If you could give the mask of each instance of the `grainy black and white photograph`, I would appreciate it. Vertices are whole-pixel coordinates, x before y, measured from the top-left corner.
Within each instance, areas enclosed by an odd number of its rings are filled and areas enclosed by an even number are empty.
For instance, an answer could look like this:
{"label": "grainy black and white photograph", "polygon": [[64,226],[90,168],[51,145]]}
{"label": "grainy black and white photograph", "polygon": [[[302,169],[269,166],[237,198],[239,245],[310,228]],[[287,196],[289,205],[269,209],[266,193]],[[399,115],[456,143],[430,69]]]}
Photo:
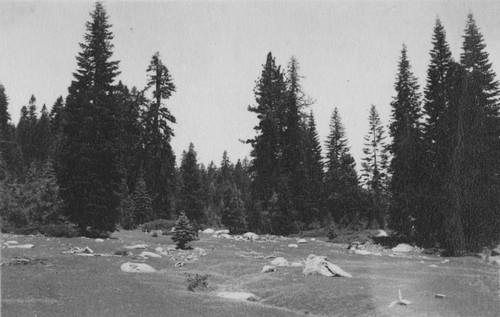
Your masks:
{"label": "grainy black and white photograph", "polygon": [[29,1],[0,1],[0,251],[1,317],[81,317],[150,317],[437,316],[500,316],[500,79],[500,1],[251,1],[235,0],[205,1],[33,0]]}

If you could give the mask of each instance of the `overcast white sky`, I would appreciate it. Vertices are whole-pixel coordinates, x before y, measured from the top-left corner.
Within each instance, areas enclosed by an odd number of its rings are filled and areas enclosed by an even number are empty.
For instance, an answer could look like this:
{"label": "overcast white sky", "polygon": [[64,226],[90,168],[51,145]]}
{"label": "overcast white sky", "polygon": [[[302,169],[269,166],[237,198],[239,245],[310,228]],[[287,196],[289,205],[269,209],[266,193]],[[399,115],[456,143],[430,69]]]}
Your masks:
{"label": "overcast white sky", "polygon": [[[363,138],[367,131],[368,110],[371,104],[376,104],[385,124],[389,124],[390,106],[402,43],[407,43],[409,59],[422,87],[424,86],[435,19],[439,16],[445,28],[454,57],[459,59],[467,13],[472,12],[483,34],[494,70],[499,74],[500,60],[500,1],[323,1],[265,2],[245,1],[184,1],[180,2],[104,1],[114,33],[114,59],[120,60],[121,80],[129,86],[144,87],[145,71],[153,53],[159,51],[177,86],[177,91],[168,102],[168,106],[177,118],[173,146],[177,156],[193,141],[200,162],[207,164],[212,160],[219,166],[223,151],[227,150],[233,162],[249,154],[250,146],[237,141],[254,137],[255,116],[247,111],[247,106],[254,103],[253,91],[268,52],[272,52],[279,64],[285,66],[293,54],[300,62],[304,90],[316,103],[310,107],[314,112],[323,145],[328,131],[329,120],[334,107],[338,107],[344,123],[351,148],[359,167],[362,154]],[[85,24],[94,5],[92,1],[34,1],[30,2],[0,2],[0,82],[5,86],[10,102],[9,109],[13,122],[17,123],[21,106],[27,104],[32,93],[37,97],[39,108],[45,103],[50,108],[60,94],[65,96],[76,67],[76,57],[85,32]]]}

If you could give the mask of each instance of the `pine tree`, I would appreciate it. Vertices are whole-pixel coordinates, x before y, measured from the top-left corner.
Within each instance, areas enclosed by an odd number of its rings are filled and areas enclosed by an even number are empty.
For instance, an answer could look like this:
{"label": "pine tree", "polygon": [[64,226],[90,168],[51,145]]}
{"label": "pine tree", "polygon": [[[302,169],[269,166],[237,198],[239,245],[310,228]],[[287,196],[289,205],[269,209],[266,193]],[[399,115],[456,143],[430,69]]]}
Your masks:
{"label": "pine tree", "polygon": [[194,231],[190,223],[188,218],[184,212],[181,212],[175,224],[172,239],[176,244],[178,249],[186,249],[188,243],[194,240]]}
{"label": "pine tree", "polygon": [[174,135],[171,125],[176,122],[175,118],[167,107],[164,106],[162,100],[168,100],[176,89],[168,69],[163,63],[159,54],[157,52],[153,57],[147,70],[148,76],[146,91],[153,88],[152,95],[154,96],[152,101],[146,100],[143,116],[145,152],[143,162],[144,162],[145,180],[152,195],[153,199],[153,208],[157,217],[166,218],[170,217],[172,210],[172,200],[175,184],[175,156],[170,144],[171,139]]}
{"label": "pine tree", "polygon": [[413,236],[414,232],[414,220],[419,218],[421,191],[421,179],[423,156],[423,148],[421,140],[421,126],[420,122],[421,116],[419,87],[416,79],[412,72],[407,56],[407,48],[404,44],[398,67],[398,73],[395,85],[396,95],[391,103],[392,113],[392,121],[390,125],[390,134],[393,139],[390,149],[392,156],[390,167],[392,174],[390,187],[393,199],[390,208],[390,226],[401,234],[408,237]]}
{"label": "pine tree", "polygon": [[354,158],[350,155],[346,137],[344,125],[342,124],[340,115],[337,108],[335,108],[332,115],[330,123],[330,132],[327,138],[326,145],[326,167],[325,184],[326,206],[329,213],[331,213],[334,219],[337,223],[343,218],[353,219],[359,211],[357,204],[358,186],[358,177],[355,168]]}
{"label": "pine tree", "polygon": [[3,173],[6,177],[7,174],[13,177],[20,177],[23,172],[22,156],[21,149],[16,140],[16,130],[14,125],[10,121],[11,117],[8,111],[8,98],[5,92],[4,86],[0,83],[0,150],[5,170]]}
{"label": "pine tree", "polygon": [[62,123],[64,112],[64,101],[62,96],[60,96],[56,101],[52,107],[50,113],[50,123],[52,134],[55,135],[59,134],[61,130]]}
{"label": "pine tree", "polygon": [[387,195],[388,175],[387,171],[388,165],[388,159],[387,146],[385,142],[385,131],[376,108],[373,104],[370,109],[369,118],[369,130],[365,138],[365,146],[363,152],[365,156],[362,163],[362,180],[369,192],[371,197],[372,213],[370,216],[370,221],[377,220],[379,226],[383,226],[385,222],[385,213],[387,202]]}
{"label": "pine tree", "polygon": [[118,73],[118,61],[112,61],[113,35],[110,30],[111,25],[103,3],[97,2],[91,15],[91,21],[87,22],[84,43],[79,44],[82,50],[77,57],[78,68],[74,75],[66,102],[61,144],[58,156],[58,180],[61,186],[61,195],[65,203],[65,210],[70,219],[83,230],[90,228],[92,232],[113,231],[118,220],[123,178],[121,166],[119,106],[113,93],[115,89],[113,82]]}
{"label": "pine tree", "polygon": [[197,162],[197,154],[194,149],[194,145],[191,143],[187,152],[183,152],[180,169],[181,187],[179,195],[179,203],[177,207],[179,211],[184,212],[193,223],[195,229],[197,230],[203,221],[203,203],[201,199],[202,190],[200,173]]}

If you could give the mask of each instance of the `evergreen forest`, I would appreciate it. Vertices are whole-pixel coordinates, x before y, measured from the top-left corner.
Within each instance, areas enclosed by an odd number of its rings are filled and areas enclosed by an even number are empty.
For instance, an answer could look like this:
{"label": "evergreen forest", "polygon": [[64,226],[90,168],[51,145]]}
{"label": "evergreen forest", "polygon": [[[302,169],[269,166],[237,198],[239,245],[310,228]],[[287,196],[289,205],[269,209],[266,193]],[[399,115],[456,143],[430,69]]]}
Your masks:
{"label": "evergreen forest", "polygon": [[231,233],[248,232],[288,235],[331,227],[361,230],[371,228],[390,229],[399,239],[425,247],[442,246],[451,256],[475,251],[500,243],[500,91],[483,36],[472,14],[466,18],[460,57],[452,57],[444,27],[438,17],[430,39],[432,45],[424,88],[420,86],[412,70],[407,48],[403,43],[397,63],[392,101],[390,105],[391,113],[390,122],[382,122],[376,105],[372,105],[363,119],[368,132],[364,139],[363,159],[357,163],[351,154],[342,115],[337,108],[332,108],[326,140],[320,140],[313,111],[314,103],[303,89],[299,60],[292,56],[286,65],[278,65],[272,53],[263,52],[263,66],[254,88],[255,101],[247,109],[257,120],[252,139],[244,140],[250,150],[248,158],[234,158],[225,151],[218,162],[199,162],[194,144],[190,144],[182,153],[174,153],[171,142],[175,135],[175,110],[169,108],[169,98],[176,93],[175,74],[170,73],[167,62],[157,53],[144,63],[146,87],[130,87],[116,79],[120,72],[120,62],[113,58],[113,35],[109,17],[103,4],[97,1],[91,13],[76,60],[76,67],[66,95],[58,98],[51,106],[39,105],[35,96],[28,97],[17,123],[10,121],[8,88],[0,84],[0,211],[2,230],[9,232],[13,228],[38,228],[43,226],[64,224],[74,226],[82,235],[93,236],[122,229],[128,230],[158,219],[175,220],[183,213],[197,231],[208,227],[227,228]]}

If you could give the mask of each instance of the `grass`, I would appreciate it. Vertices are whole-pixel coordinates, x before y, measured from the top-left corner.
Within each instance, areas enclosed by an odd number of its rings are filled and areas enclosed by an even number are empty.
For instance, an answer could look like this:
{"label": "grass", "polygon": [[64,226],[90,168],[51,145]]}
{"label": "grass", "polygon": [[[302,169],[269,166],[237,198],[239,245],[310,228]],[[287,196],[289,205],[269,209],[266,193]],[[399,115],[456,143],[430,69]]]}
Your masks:
{"label": "grass", "polygon": [[[2,249],[2,263],[13,257],[43,258],[46,264],[1,266],[2,316],[239,316],[301,316],[308,315],[331,316],[495,316],[499,310],[500,277],[499,268],[486,265],[476,258],[451,258],[447,264],[439,263],[443,258],[416,255],[412,257],[366,256],[352,254],[334,244],[324,242],[325,238],[299,245],[296,250],[286,246],[296,240],[262,243],[216,239],[204,234],[191,245],[206,249],[208,255],[178,268],[174,267],[175,261],[165,255],[162,259],[133,260],[128,256],[102,257],[85,257],[60,253],[76,246],[81,247],[89,246],[96,253],[112,253],[122,250],[127,245],[147,243],[151,252],[157,247],[174,244],[168,235],[155,238],[138,230],[116,232],[104,242],[83,238],[49,238],[42,236],[21,236],[3,235],[2,241],[15,240],[22,244],[31,243],[36,246],[32,249]],[[353,279],[302,276],[302,268],[280,267],[275,273],[261,274],[262,266],[270,263],[271,259],[256,259],[237,255],[242,252],[257,252],[263,255],[277,254],[286,258],[291,262],[306,258],[310,254],[325,255],[334,263],[353,275]],[[258,302],[236,302],[219,298],[216,294],[222,291],[250,291],[262,299]],[[148,263],[161,272],[152,274],[133,274],[120,272],[120,265],[128,261]],[[186,287],[186,274],[210,275],[208,288],[201,292],[189,292]],[[402,292],[403,298],[412,301],[411,305],[388,308],[389,303],[398,298],[398,288]],[[448,295],[443,299],[434,298],[437,293]],[[135,255],[144,250],[128,250]],[[437,268],[429,267],[437,263]]]}

